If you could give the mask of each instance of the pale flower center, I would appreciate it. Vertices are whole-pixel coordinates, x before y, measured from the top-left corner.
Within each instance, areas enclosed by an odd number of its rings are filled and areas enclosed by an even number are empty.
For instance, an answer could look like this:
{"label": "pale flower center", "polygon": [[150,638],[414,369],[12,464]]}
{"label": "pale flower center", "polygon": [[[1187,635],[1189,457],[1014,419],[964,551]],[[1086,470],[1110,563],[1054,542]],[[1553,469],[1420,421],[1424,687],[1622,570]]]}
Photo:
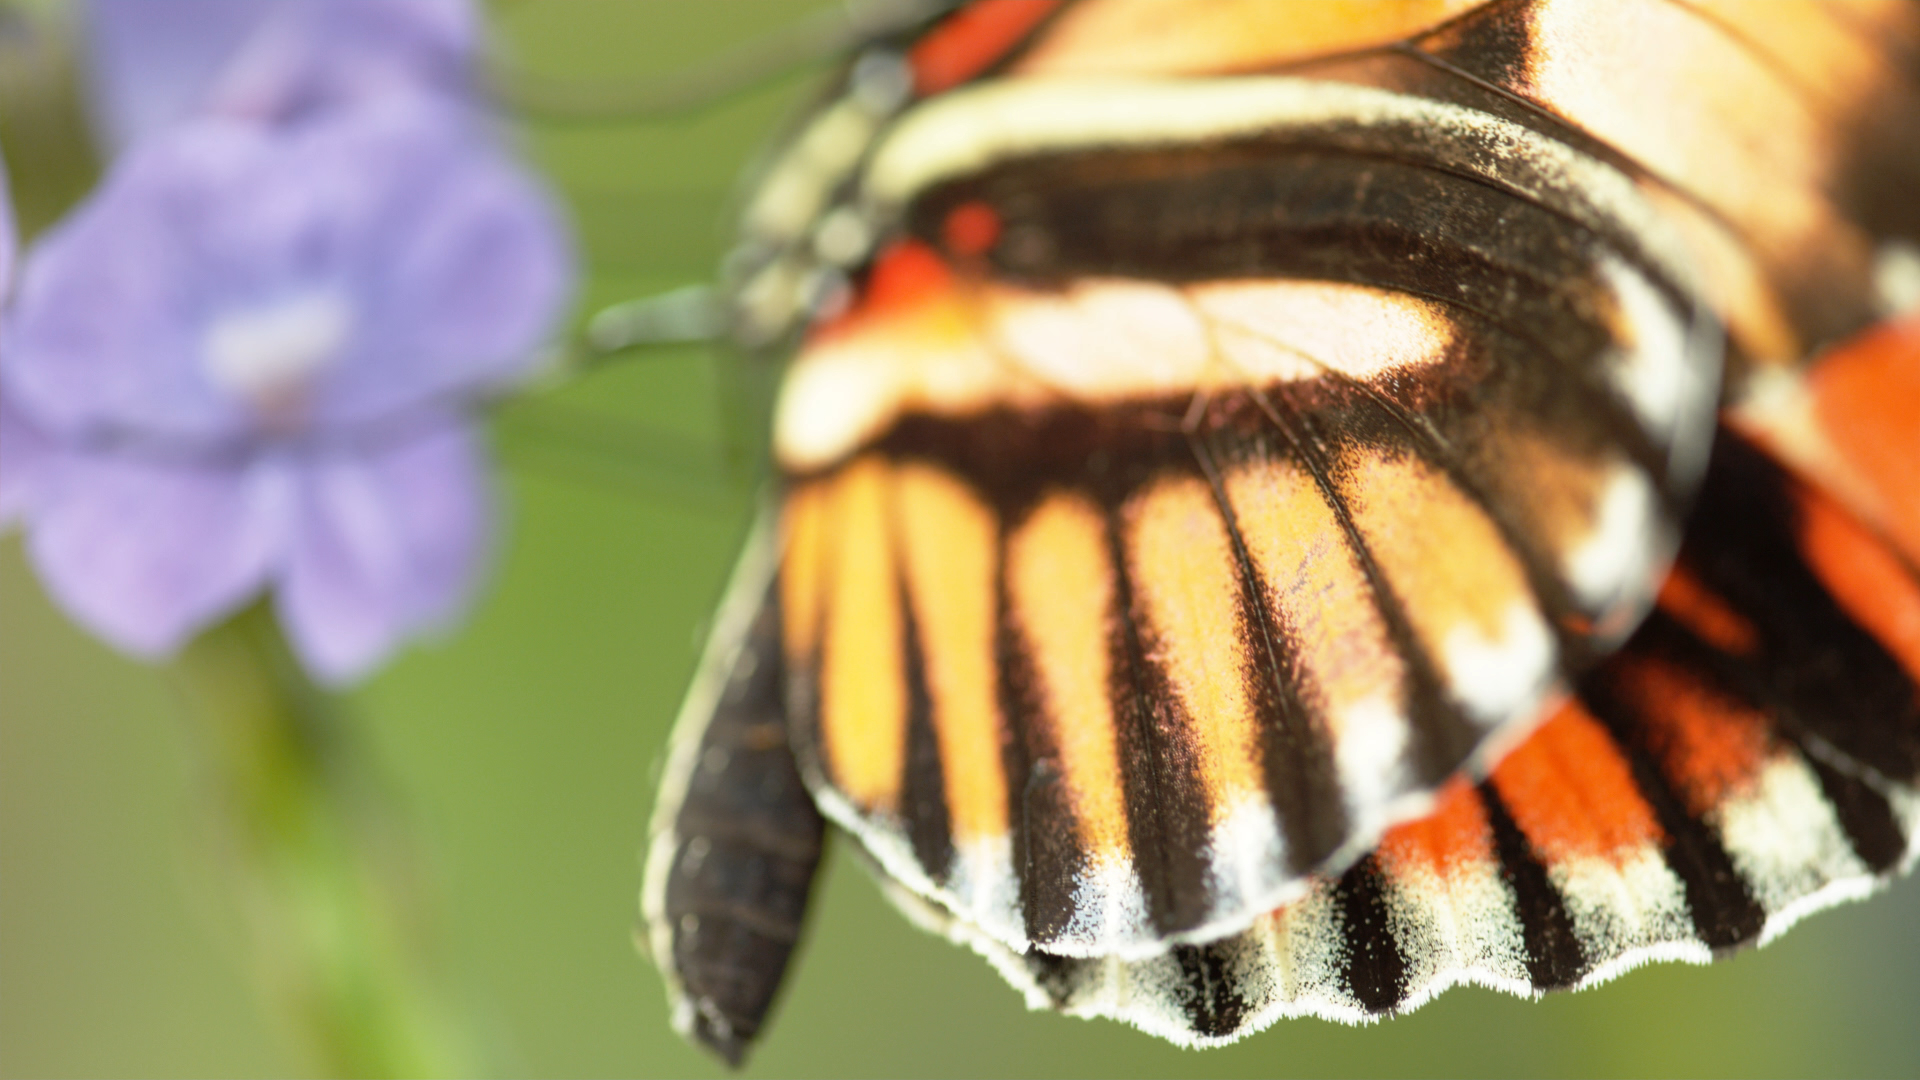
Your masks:
{"label": "pale flower center", "polygon": [[206,373],[216,385],[243,398],[262,413],[283,414],[297,407],[309,382],[338,355],[352,328],[353,312],[344,298],[329,290],[300,293],[264,306],[231,311],[214,319],[203,340],[203,362]]}

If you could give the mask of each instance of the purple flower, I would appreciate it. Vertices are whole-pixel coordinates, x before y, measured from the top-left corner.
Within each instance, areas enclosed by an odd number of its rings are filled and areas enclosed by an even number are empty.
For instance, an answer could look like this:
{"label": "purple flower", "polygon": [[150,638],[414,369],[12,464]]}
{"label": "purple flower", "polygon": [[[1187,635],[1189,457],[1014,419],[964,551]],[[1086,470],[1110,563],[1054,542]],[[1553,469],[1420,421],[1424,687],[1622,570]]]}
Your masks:
{"label": "purple flower", "polygon": [[0,367],[0,399],[16,409],[11,440],[39,433],[46,445],[0,458],[0,488],[24,491],[30,555],[50,591],[74,617],[126,651],[158,658],[271,583],[290,640],[316,676],[336,683],[363,676],[404,638],[445,622],[461,608],[483,564],[490,519],[484,455],[459,406],[523,376],[565,299],[572,270],[563,230],[541,190],[446,101],[415,95],[278,130],[216,118],[188,123],[128,150],[90,201],[37,244],[25,264]]}
{"label": "purple flower", "polygon": [[340,107],[382,101],[398,93],[429,92],[463,100],[473,91],[470,60],[482,40],[477,14],[468,0],[91,0],[83,7],[90,90],[96,126],[114,150],[194,116],[217,115],[275,125],[296,122]]}
{"label": "purple flower", "polygon": [[[33,474],[44,453],[44,438],[15,413],[8,396],[0,393],[0,463],[7,463],[0,467],[0,529],[4,529],[20,516],[29,497],[26,478]],[[4,330],[5,302],[8,295],[17,242],[4,160],[0,158],[0,330]]]}
{"label": "purple flower", "polygon": [[41,478],[45,474],[47,461],[52,449],[45,435],[14,409],[10,394],[0,392],[0,531],[8,528],[25,515]]}

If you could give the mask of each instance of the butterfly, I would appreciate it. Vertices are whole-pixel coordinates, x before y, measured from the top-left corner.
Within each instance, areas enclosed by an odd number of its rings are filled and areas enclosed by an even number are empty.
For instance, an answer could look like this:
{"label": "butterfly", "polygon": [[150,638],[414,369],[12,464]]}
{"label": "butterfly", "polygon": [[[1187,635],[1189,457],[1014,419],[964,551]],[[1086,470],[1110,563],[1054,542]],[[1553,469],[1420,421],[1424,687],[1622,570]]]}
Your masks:
{"label": "butterfly", "polygon": [[1542,0],[1313,5],[984,0],[877,34],[779,150],[748,203],[729,271],[733,338],[746,351],[790,356],[771,423],[776,483],[731,582],[669,748],[647,859],[642,921],[683,1032],[737,1063],[759,1031],[794,947],[829,823],[851,834],[907,916],[983,954],[1036,1007],[1118,1019],[1185,1045],[1218,1045],[1298,1014],[1352,1021],[1405,1011],[1462,982],[1528,995],[1598,982],[1652,959],[1706,960],[1777,935],[1807,913],[1875,890],[1920,850],[1920,11],[1908,5]]}

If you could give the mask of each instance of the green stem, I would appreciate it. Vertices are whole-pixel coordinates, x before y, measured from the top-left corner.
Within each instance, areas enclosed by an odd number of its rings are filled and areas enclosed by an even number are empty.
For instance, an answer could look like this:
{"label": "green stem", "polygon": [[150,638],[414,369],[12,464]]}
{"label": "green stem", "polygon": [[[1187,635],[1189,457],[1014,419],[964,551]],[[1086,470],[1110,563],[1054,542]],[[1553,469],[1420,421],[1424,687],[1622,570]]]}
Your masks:
{"label": "green stem", "polygon": [[476,1065],[429,980],[407,843],[352,741],[341,702],[313,685],[291,654],[268,607],[261,602],[209,631],[188,648],[173,668],[198,725],[223,825],[225,854],[264,984],[310,1041],[326,1074],[346,1076],[470,1076]]}

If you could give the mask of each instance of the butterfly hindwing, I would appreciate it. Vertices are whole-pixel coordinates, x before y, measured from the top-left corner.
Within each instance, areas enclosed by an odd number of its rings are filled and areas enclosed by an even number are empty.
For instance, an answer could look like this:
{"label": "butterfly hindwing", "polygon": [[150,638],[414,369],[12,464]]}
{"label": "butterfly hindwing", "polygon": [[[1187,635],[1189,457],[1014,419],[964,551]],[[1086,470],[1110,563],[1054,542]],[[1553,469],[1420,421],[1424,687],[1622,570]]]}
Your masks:
{"label": "butterfly hindwing", "polygon": [[[1224,1042],[1289,1015],[1353,1020],[1412,1008],[1463,981],[1525,995],[1600,982],[1651,959],[1703,962],[1730,949],[1770,939],[1808,913],[1869,892],[1920,855],[1920,590],[1920,573],[1831,499],[1793,478],[1738,437],[1723,437],[1701,496],[1699,518],[1651,617],[1613,657],[1581,681],[1576,696],[1478,782],[1459,777],[1441,790],[1432,815],[1391,829],[1374,853],[1238,935],[1139,961],[1011,955],[967,927],[944,927],[988,955],[1038,1006],[1119,1018],[1185,1044]],[[1879,559],[1874,592],[1850,594],[1831,563],[1840,544],[1849,557]]]}

